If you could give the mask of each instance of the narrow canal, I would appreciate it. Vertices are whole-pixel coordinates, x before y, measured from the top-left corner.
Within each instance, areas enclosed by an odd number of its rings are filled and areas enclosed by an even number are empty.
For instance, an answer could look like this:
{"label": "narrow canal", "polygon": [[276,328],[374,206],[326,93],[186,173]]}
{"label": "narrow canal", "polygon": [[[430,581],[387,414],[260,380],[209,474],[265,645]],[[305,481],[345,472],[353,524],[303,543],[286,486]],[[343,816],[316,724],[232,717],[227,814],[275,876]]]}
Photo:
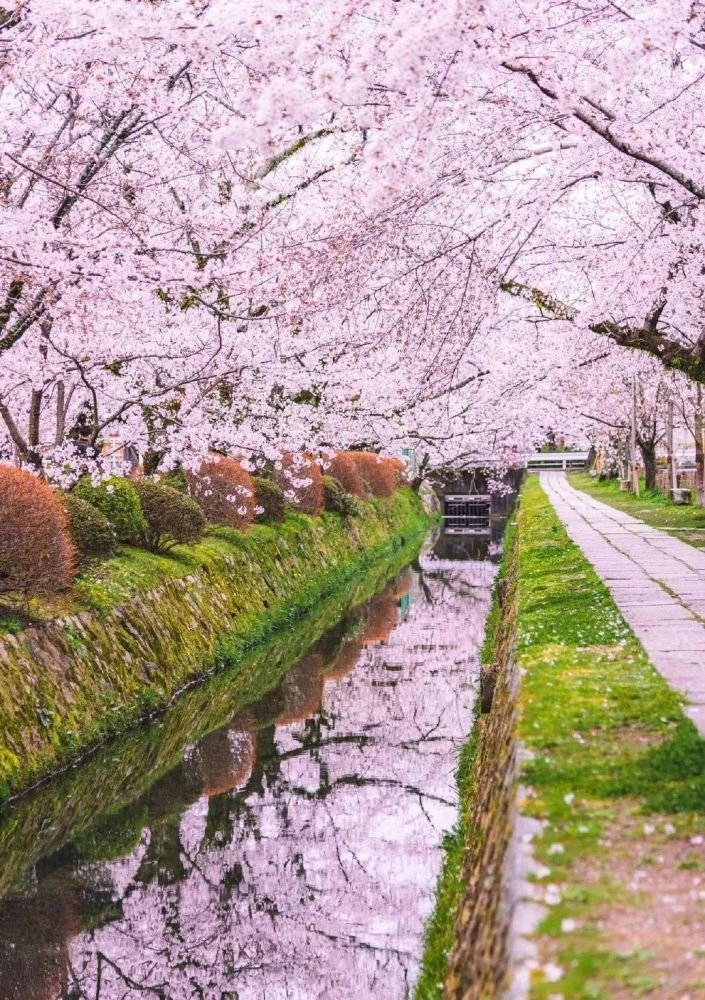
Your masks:
{"label": "narrow canal", "polygon": [[173,1000],[331,1000],[400,1000],[411,996],[422,952],[424,923],[432,909],[443,835],[455,823],[457,807],[454,773],[458,746],[470,730],[481,646],[497,556],[488,540],[442,538],[371,598],[351,609],[297,661],[276,687],[249,705],[238,704],[218,727],[195,739],[190,726],[222,696],[223,683],[216,678],[183,695],[166,716],[107,747],[89,761],[13,805],[0,819],[0,997],[4,1000],[110,1000],[157,997]]}

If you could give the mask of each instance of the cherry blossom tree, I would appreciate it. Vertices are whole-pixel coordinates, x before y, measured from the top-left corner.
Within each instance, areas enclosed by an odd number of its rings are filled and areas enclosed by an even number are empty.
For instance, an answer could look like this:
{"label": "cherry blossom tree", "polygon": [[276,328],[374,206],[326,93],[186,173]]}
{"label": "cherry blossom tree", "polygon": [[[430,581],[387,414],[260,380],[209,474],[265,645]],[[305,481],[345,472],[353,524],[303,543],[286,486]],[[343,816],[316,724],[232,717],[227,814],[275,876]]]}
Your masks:
{"label": "cherry blossom tree", "polygon": [[0,248],[0,411],[6,442],[23,461],[62,464],[66,432],[80,410],[88,414],[95,439],[116,427],[167,465],[215,447],[254,454],[285,448],[370,445],[391,450],[413,447],[434,464],[525,445],[546,422],[544,386],[555,358],[537,332],[550,324],[564,345],[603,338],[626,350],[619,365],[630,366],[635,348],[699,382],[705,378],[702,333],[700,116],[705,43],[701,4],[679,0],[487,2],[350,0],[333,7],[310,1],[230,4],[225,0],[105,0],[16,0],[0,14],[2,77],[0,138],[3,239]]}

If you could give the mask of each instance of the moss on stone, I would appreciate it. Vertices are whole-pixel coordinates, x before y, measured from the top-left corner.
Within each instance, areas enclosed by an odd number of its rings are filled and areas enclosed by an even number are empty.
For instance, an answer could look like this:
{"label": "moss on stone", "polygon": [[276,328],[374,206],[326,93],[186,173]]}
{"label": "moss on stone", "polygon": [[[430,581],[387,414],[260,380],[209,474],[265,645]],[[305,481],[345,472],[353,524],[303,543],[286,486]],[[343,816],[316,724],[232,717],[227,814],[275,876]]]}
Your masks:
{"label": "moss on stone", "polygon": [[79,752],[134,723],[147,712],[165,704],[175,692],[215,664],[223,666],[242,657],[280,630],[290,628],[317,604],[378,561],[391,557],[409,537],[425,531],[429,523],[416,495],[401,489],[392,500],[366,502],[363,515],[350,524],[330,513],[315,519],[292,513],[281,526],[258,525],[245,535],[229,529],[216,529],[193,550],[177,549],[167,557],[127,548],[80,579],[70,601],[70,611],[58,614],[51,604],[42,608],[42,623],[0,637],[0,794],[14,793],[75,758]]}
{"label": "moss on stone", "polygon": [[37,861],[69,844],[86,861],[108,860],[120,854],[121,848],[142,830],[145,806],[155,787],[180,765],[187,748],[198,743],[204,736],[228,724],[242,708],[257,701],[280,683],[291,666],[323,635],[340,622],[343,616],[383,587],[417,554],[424,532],[410,533],[404,544],[397,547],[391,557],[382,559],[356,574],[347,585],[336,589],[291,628],[279,633],[240,660],[213,671],[174,700],[165,713],[112,739],[85,759],[79,768],[70,768],[30,794],[16,800],[0,812],[0,895],[21,884],[24,875]]}

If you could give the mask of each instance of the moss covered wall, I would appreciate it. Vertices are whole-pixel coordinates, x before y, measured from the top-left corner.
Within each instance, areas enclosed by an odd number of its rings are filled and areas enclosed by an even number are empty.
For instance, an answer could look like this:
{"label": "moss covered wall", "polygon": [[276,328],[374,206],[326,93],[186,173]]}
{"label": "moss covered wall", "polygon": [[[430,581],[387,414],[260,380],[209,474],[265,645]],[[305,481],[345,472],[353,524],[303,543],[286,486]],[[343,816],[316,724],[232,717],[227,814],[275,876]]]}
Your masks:
{"label": "moss covered wall", "polygon": [[393,499],[365,502],[363,515],[347,521],[328,513],[317,519],[291,514],[281,527],[257,526],[246,535],[220,530],[196,549],[167,560],[141,555],[144,582],[126,584],[122,565],[108,566],[100,580],[82,580],[77,590],[84,607],[0,639],[0,797],[13,794],[66,763],[107,736],[128,727],[150,711],[163,706],[181,688],[214,666],[234,663],[278,631],[287,628],[374,563],[392,557],[413,535],[420,536],[430,525],[417,497],[410,490],[400,490]]}
{"label": "moss covered wall", "polygon": [[507,881],[507,865],[515,823],[518,743],[518,677],[513,657],[516,634],[517,600],[517,535],[511,531],[506,538],[503,564],[488,622],[488,635],[483,653],[482,686],[473,736],[475,743],[472,768],[468,829],[462,879],[465,889],[456,915],[453,946],[449,959],[444,995],[449,1000],[489,1000],[500,995],[507,971],[507,942],[511,917]]}
{"label": "moss covered wall", "polygon": [[418,553],[423,536],[412,536],[388,559],[382,559],[356,577],[350,585],[338,589],[297,622],[234,663],[207,676],[182,693],[164,713],[111,739],[109,743],[99,748],[78,767],[70,767],[40,787],[0,809],[0,897],[21,883],[25,874],[35,863],[70,843],[75,853],[79,842],[121,840],[128,814],[136,818],[128,825],[139,837],[141,805],[153,787],[182,764],[187,748],[195,746],[204,736],[230,724],[237,713],[276,688],[291,667],[326,633],[349,615],[354,622],[358,607],[393,579]]}

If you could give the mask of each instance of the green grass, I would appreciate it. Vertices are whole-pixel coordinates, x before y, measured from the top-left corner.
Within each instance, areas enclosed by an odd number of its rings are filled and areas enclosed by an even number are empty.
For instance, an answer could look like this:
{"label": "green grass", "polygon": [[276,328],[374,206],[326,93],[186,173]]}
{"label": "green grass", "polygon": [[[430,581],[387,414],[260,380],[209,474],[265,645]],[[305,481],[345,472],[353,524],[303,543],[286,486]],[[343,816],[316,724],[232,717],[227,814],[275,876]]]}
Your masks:
{"label": "green grass", "polygon": [[[33,637],[21,634],[2,640],[3,668],[0,680],[0,800],[75,759],[77,753],[134,724],[146,713],[167,704],[173,693],[208,670],[238,662],[279,632],[289,630],[311,611],[379,563],[394,560],[398,552],[427,531],[431,522],[411,489],[399,489],[393,498],[363,502],[361,516],[346,519],[328,512],[317,518],[291,513],[282,525],[257,525],[245,535],[225,528],[212,530],[200,545],[165,556],[127,548],[86,571],[62,604],[46,602],[31,615],[43,619],[40,639],[61,653],[62,671],[43,669],[31,645]],[[64,684],[65,673],[71,673],[71,686]],[[179,578],[179,585],[165,586]]]}
{"label": "green grass", "polygon": [[602,482],[586,473],[569,473],[568,479],[572,486],[609,505],[642,520],[652,526],[671,533],[682,540],[697,547],[705,547],[705,509],[692,505],[686,506],[674,505],[668,497],[656,491],[646,491],[642,480],[640,497],[620,491],[618,480],[609,480]]}
{"label": "green grass", "polygon": [[203,540],[193,547],[178,546],[167,553],[159,554],[123,545],[114,557],[91,565],[76,581],[74,593],[80,607],[105,613],[136,593],[144,593],[161,584],[166,578],[178,578],[218,565],[223,558],[238,553],[254,554],[282,541],[295,543],[301,535],[311,527],[311,520],[303,515],[290,512],[283,523],[275,525],[255,525],[245,534],[230,528],[211,526]]}
{"label": "green grass", "polygon": [[442,839],[443,857],[441,872],[437,883],[433,913],[426,923],[421,969],[414,993],[415,1000],[441,1000],[447,972],[449,955],[454,942],[454,919],[465,889],[463,874],[463,866],[468,828],[470,796],[473,779],[473,770],[477,741],[477,731],[474,726],[470,736],[460,751],[456,777],[459,796],[459,816],[455,827]]}
{"label": "green grass", "polygon": [[[518,542],[518,618],[517,663],[522,670],[520,738],[532,755],[521,780],[533,790],[523,809],[546,824],[534,850],[539,861],[549,869],[544,882],[560,886],[563,899],[550,910],[539,931],[540,950],[564,971],[556,982],[534,981],[532,996],[544,1000],[552,995],[589,1000],[612,997],[617,988],[634,997],[646,994],[657,986],[650,972],[648,956],[616,954],[594,928],[600,912],[614,901],[633,907],[636,921],[642,906],[611,873],[612,857],[602,841],[608,824],[612,831],[623,823],[625,837],[636,816],[656,813],[670,817],[679,837],[705,829],[705,744],[682,711],[680,698],[650,664],[642,648],[621,617],[608,592],[578,548],[569,539],[535,476],[528,479],[523,493]],[[561,933],[564,919],[577,920],[577,931]],[[594,484],[595,495],[610,494],[607,486]],[[601,877],[585,878],[586,866]],[[693,514],[675,509],[677,518]]]}

